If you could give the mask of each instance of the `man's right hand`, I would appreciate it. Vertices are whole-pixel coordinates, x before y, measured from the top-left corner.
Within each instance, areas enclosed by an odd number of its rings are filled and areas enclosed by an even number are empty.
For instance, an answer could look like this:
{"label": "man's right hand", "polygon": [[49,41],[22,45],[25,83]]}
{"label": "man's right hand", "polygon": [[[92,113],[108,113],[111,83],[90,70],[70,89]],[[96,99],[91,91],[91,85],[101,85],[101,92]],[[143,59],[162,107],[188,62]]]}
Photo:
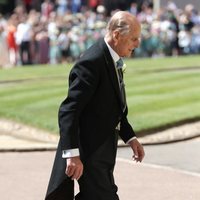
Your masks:
{"label": "man's right hand", "polygon": [[81,161],[79,156],[74,157],[68,158],[66,160],[67,164],[65,173],[66,173],[67,176],[71,177],[72,180],[76,179],[77,181],[80,178],[83,173],[83,165]]}

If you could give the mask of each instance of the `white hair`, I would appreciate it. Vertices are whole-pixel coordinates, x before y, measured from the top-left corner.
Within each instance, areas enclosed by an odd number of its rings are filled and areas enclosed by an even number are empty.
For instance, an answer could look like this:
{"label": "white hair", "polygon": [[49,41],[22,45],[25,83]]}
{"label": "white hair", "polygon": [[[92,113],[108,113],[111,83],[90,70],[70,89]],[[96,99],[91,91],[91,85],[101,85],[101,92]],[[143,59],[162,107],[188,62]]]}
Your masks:
{"label": "white hair", "polygon": [[118,30],[120,34],[124,35],[129,33],[130,29],[130,24],[129,20],[125,19],[126,18],[122,16],[120,17],[112,17],[107,26],[107,31],[110,33],[117,30],[117,32]]}

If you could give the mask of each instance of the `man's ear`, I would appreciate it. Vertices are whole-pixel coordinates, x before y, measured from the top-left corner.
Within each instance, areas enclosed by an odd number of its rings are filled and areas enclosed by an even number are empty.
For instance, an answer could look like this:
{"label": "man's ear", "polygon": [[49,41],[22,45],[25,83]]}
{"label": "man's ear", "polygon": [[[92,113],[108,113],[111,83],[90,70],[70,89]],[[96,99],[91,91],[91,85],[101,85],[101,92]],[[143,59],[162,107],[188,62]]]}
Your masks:
{"label": "man's ear", "polygon": [[113,40],[115,44],[117,44],[120,36],[120,33],[118,31],[114,31],[113,34]]}

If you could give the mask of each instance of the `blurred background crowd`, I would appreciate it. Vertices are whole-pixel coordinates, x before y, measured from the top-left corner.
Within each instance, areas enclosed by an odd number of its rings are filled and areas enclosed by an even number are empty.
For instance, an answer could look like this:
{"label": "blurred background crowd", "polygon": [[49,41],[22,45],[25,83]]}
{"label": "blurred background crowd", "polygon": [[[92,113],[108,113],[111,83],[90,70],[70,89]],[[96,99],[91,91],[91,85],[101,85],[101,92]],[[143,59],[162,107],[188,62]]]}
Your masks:
{"label": "blurred background crowd", "polygon": [[141,44],[139,48],[135,50],[134,57],[150,57],[173,56],[193,54],[200,54],[200,10],[192,4],[186,4],[183,8],[179,8],[174,1],[166,1],[165,5],[155,9],[155,1],[147,0],[140,1],[134,0],[130,1],[110,1],[90,0],[86,1],[80,0],[23,0],[15,2],[9,9],[5,5],[6,0],[0,0],[0,66],[9,67],[18,65],[41,64],[53,64],[73,61],[80,56],[82,52],[94,43],[98,39],[104,36],[107,22],[112,14],[117,10],[127,10],[137,16],[142,25]]}

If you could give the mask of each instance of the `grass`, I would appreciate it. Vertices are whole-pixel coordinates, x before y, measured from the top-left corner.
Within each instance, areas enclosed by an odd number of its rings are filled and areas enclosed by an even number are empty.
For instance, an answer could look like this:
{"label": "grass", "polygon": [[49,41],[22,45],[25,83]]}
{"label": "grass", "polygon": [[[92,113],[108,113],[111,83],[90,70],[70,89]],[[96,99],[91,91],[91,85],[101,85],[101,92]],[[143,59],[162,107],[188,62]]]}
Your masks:
{"label": "grass", "polygon": [[[189,57],[169,58],[145,59],[126,59],[127,67],[125,73],[125,79],[127,96],[127,100],[129,107],[129,120],[135,129],[139,134],[160,128],[165,128],[180,123],[200,119],[200,63],[199,65],[200,56],[187,56]],[[58,133],[57,120],[57,114],[58,108],[61,102],[65,97],[67,93],[68,75],[71,65],[60,65],[56,66],[41,66],[21,67],[5,70],[0,70],[0,117],[10,119],[47,130],[54,133]]]}

